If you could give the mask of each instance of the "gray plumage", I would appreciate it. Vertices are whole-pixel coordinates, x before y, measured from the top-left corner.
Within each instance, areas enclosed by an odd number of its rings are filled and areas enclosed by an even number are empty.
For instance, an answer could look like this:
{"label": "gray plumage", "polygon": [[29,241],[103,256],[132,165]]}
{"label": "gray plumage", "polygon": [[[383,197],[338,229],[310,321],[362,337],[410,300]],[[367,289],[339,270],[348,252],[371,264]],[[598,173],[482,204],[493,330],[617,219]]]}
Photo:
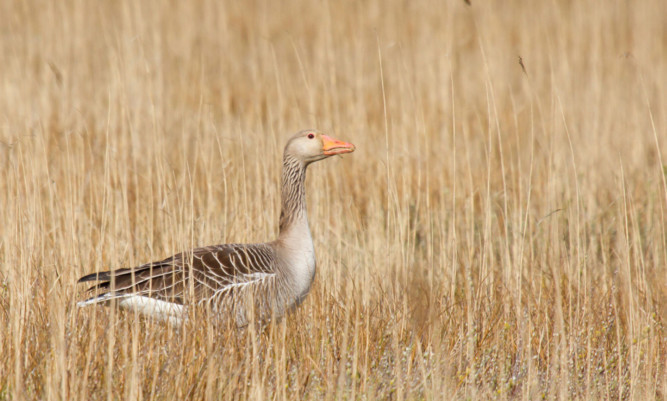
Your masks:
{"label": "gray plumage", "polygon": [[256,244],[227,244],[204,247],[177,254],[163,260],[129,268],[93,273],[80,278],[79,282],[99,282],[88,290],[95,291],[96,295],[78,304],[82,306],[117,300],[119,305],[161,319],[180,323],[186,308],[192,305],[204,306],[219,316],[233,318],[238,325],[245,325],[253,318],[264,320],[284,315],[286,311],[300,303],[308,293],[315,274],[315,254],[307,217],[305,189],[306,168],[311,163],[330,156],[354,151],[354,145],[335,140],[315,130],[306,130],[298,133],[289,140],[284,150],[281,189],[281,209],[278,238],[271,242]]}

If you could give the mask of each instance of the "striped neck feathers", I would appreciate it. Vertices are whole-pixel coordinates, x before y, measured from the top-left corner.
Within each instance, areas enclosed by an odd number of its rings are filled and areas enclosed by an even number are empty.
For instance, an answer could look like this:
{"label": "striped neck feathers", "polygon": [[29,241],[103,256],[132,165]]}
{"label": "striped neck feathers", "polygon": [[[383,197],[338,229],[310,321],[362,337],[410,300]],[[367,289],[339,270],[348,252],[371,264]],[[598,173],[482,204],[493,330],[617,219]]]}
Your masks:
{"label": "striped neck feathers", "polygon": [[279,225],[280,236],[283,236],[287,231],[295,222],[303,220],[307,223],[305,185],[306,169],[307,165],[302,161],[291,155],[285,154],[283,160],[282,180],[281,191],[281,211]]}

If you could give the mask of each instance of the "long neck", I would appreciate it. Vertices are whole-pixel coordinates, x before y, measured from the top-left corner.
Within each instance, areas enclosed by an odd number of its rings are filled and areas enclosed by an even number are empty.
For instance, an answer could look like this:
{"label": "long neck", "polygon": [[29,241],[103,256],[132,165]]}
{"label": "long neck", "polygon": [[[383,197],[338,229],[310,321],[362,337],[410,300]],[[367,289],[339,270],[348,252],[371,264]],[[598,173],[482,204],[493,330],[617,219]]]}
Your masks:
{"label": "long neck", "polygon": [[306,167],[305,163],[286,153],[283,159],[281,194],[282,205],[279,225],[280,237],[287,235],[290,228],[296,223],[305,223],[306,228],[308,224],[307,220],[305,187]]}
{"label": "long neck", "polygon": [[314,248],[307,217],[305,188],[306,164],[287,154],[283,157],[282,188],[282,203],[278,237],[276,250],[280,259],[283,263],[278,265],[278,270],[288,278],[290,291],[294,297],[289,303],[298,302],[307,294],[314,278],[316,265]]}

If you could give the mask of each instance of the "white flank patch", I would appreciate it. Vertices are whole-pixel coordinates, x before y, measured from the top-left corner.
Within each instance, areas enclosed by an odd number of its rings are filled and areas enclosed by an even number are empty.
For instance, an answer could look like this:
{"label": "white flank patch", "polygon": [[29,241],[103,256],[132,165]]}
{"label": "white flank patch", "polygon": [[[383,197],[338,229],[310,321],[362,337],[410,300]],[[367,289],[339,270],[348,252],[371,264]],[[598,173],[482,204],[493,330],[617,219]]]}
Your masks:
{"label": "white flank patch", "polygon": [[117,298],[119,306],[155,319],[161,321],[166,321],[172,324],[178,325],[182,322],[182,318],[184,306],[180,304],[173,303],[155,299],[149,297],[137,295],[115,295],[108,293],[101,296],[78,302],[77,307],[84,307]]}
{"label": "white flank patch", "polygon": [[136,295],[129,295],[122,298],[119,302],[119,306],[162,321],[167,321],[173,324],[180,324],[182,319],[183,310],[184,306],[179,304],[159,300],[144,296]]}

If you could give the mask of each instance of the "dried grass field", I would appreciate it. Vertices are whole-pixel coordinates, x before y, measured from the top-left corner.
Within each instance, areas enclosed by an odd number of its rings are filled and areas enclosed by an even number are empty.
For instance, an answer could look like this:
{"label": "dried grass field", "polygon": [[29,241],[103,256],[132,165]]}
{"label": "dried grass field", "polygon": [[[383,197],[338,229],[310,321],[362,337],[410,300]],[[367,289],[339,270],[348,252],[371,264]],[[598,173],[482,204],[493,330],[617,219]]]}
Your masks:
{"label": "dried grass field", "polygon": [[[397,1],[93,1],[24,1],[0,0],[0,400],[435,399],[564,400],[568,399],[663,400],[667,391],[667,1],[625,1]],[[308,211],[319,267],[312,291],[301,307],[278,323],[241,329],[215,326],[202,317],[177,328],[107,306],[76,308],[87,286],[75,284],[81,274],[136,265],[197,246],[270,240],[278,233],[281,151],[291,133],[314,126],[357,146],[357,152],[315,164],[307,172]]]}

